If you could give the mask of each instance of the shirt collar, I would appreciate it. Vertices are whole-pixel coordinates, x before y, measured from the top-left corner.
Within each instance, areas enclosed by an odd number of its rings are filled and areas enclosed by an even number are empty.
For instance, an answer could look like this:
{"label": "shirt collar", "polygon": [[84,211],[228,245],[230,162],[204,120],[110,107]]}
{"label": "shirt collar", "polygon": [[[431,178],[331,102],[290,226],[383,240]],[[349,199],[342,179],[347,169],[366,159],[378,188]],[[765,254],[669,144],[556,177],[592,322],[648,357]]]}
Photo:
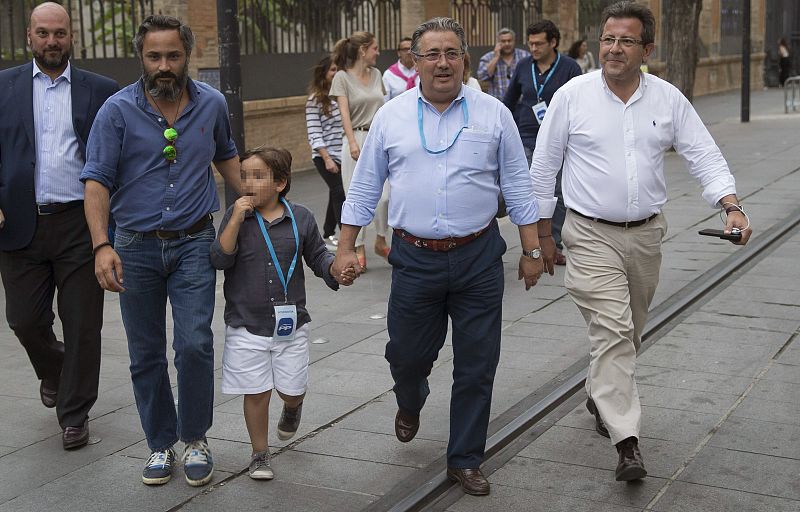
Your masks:
{"label": "shirt collar", "polygon": [[[631,99],[637,98],[645,93],[645,91],[648,85],[647,74],[640,71],[639,74],[639,85],[634,93],[631,97]],[[604,75],[601,67],[600,74],[603,88],[606,93],[616,98],[618,97],[611,90],[608,86]]]}
{"label": "shirt collar", "polygon": [[[52,84],[53,83],[57,82],[60,78],[64,77],[68,83],[71,83],[71,64],[68,59],[67,65],[63,72],[54,80],[52,80]],[[40,69],[35,59],[32,59],[32,75],[34,78],[40,73],[49,79],[49,76]]]}
{"label": "shirt collar", "polygon": [[[462,83],[458,94],[447,108],[442,114],[450,109],[454,105],[458,103],[462,100],[464,100],[464,93],[466,86]],[[423,102],[429,105],[432,109],[436,110],[434,106],[430,102],[422,93],[421,84],[416,88],[418,98],[421,98]]]}
{"label": "shirt collar", "polygon": [[416,72],[413,68],[408,68],[404,66],[400,60],[398,60],[397,63],[398,67],[402,73],[403,72],[406,76],[409,76]]}

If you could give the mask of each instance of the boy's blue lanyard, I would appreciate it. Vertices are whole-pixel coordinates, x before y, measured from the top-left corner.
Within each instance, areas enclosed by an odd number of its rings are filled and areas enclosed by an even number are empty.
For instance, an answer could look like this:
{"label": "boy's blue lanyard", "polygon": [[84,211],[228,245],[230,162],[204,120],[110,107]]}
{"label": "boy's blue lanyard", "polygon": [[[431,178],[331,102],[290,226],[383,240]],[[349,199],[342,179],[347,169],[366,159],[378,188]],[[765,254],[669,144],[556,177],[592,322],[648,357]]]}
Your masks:
{"label": "boy's blue lanyard", "polygon": [[427,152],[431,154],[440,154],[446,151],[454,145],[464,128],[466,128],[468,124],[469,116],[466,98],[462,98],[461,105],[464,121],[464,123],[455,136],[453,140],[448,146],[443,149],[434,151],[429,149],[427,146],[423,126],[423,112],[424,108],[422,98],[418,96],[418,125],[422,146],[425,150]]}
{"label": "boy's blue lanyard", "polygon": [[282,196],[281,200],[287,211],[290,218],[296,244],[295,248],[295,252],[287,274],[285,278],[270,238],[265,226],[264,221],[258,211],[254,212],[267,246],[285,293],[285,302],[288,302],[288,283],[291,279],[297,262],[299,246],[299,238],[296,221],[287,201]]}
{"label": "boy's blue lanyard", "polygon": [[550,69],[544,81],[540,86],[538,85],[536,69],[536,61],[532,62],[532,74],[534,89],[537,95],[537,103],[541,101],[541,96],[544,88],[547,83],[553,74],[560,61],[560,53],[558,53],[554,64]]}

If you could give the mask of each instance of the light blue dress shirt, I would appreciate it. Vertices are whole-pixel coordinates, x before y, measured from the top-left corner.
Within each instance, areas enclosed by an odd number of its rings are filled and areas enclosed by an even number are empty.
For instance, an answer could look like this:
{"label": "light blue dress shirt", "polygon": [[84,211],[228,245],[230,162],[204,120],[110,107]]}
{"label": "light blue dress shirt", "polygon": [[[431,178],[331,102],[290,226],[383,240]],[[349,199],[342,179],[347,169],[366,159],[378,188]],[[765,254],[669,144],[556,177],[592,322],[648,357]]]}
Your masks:
{"label": "light blue dress shirt", "polygon": [[[375,115],[355,169],[353,178],[342,211],[342,224],[365,226],[371,221],[385,181],[390,180],[389,224],[421,238],[436,239],[466,236],[487,226],[496,215],[498,194],[502,189],[511,221],[518,225],[535,223],[539,217],[523,146],[511,113],[499,100],[487,94],[462,86],[460,93],[443,113],[439,113],[420,93],[418,87],[409,90],[384,105]],[[429,151],[438,151],[448,146],[461,129],[460,134],[451,148],[436,155],[423,148],[418,122],[418,106],[421,99],[423,116],[422,126]],[[465,128],[462,102],[467,102],[468,122]]]}
{"label": "light blue dress shirt", "polygon": [[69,62],[63,73],[54,81],[38,67],[34,59],[33,64],[33,107],[35,134],[36,163],[35,168],[35,192],[37,204],[63,203],[84,198],[84,185],[79,179],[84,163],[76,133],[73,124],[71,93],[71,66]]}

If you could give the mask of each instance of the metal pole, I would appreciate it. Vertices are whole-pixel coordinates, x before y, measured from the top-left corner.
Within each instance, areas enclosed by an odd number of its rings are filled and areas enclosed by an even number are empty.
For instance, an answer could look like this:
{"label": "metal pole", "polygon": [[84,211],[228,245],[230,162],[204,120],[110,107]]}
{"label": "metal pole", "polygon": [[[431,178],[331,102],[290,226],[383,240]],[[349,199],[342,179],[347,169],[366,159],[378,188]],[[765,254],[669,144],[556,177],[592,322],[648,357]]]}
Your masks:
{"label": "metal pole", "polygon": [[[241,73],[239,32],[237,14],[237,0],[218,0],[217,7],[220,89],[226,99],[229,111],[230,123],[233,137],[237,148],[240,154],[245,150],[243,107],[241,92]],[[234,203],[238,197],[236,193],[225,184],[225,191],[226,207]]]}
{"label": "metal pole", "polygon": [[742,53],[741,106],[741,122],[745,123],[750,121],[750,75],[751,39],[750,35],[751,27],[751,0],[743,0],[742,46]]}

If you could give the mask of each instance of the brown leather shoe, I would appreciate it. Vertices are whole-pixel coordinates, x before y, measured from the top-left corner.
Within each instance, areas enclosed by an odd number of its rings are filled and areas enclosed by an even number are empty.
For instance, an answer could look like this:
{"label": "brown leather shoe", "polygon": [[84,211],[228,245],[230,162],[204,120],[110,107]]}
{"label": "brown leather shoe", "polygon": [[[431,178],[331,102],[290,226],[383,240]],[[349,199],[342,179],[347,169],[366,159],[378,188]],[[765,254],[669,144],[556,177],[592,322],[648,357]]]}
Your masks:
{"label": "brown leather shoe", "polygon": [[44,406],[48,408],[52,408],[56,406],[59,383],[58,379],[44,378],[40,384],[40,398]]}
{"label": "brown leather shoe", "polygon": [[68,427],[64,428],[62,435],[63,448],[66,450],[76,449],[86,445],[89,439],[89,435],[88,420],[86,420],[83,426],[75,427]]}
{"label": "brown leather shoe", "polygon": [[629,437],[615,445],[619,454],[619,462],[615,472],[616,481],[630,481],[644,478],[647,474],[638,445],[638,441],[636,437]]}
{"label": "brown leather shoe", "polygon": [[410,415],[398,409],[395,420],[395,433],[398,440],[405,443],[411,441],[416,435],[419,429],[419,416]]}
{"label": "brown leather shoe", "polygon": [[589,412],[595,417],[595,430],[601,435],[607,438],[610,438],[610,435],[600,415],[592,398],[588,398],[586,403],[586,407]]}
{"label": "brown leather shoe", "polygon": [[463,491],[467,494],[479,496],[482,495],[488,495],[490,492],[490,485],[487,479],[485,478],[480,469],[473,469],[453,468],[447,467],[447,476],[450,480],[459,482]]}

